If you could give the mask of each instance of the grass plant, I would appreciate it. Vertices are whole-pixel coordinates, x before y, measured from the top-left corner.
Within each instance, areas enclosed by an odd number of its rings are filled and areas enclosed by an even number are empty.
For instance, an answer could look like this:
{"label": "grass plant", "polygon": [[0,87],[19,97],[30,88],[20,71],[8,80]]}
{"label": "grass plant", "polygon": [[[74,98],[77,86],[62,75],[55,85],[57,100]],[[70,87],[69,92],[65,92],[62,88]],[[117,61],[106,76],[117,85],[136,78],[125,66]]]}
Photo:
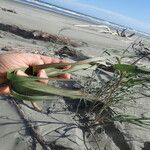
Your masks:
{"label": "grass plant", "polygon": [[[90,101],[93,105],[88,113],[95,113],[95,117],[93,120],[92,124],[99,122],[100,123],[108,123],[116,121],[123,122],[127,122],[141,126],[149,127],[150,123],[150,117],[137,117],[133,115],[123,114],[119,114],[113,110],[111,115],[106,115],[106,111],[108,114],[111,113],[107,110],[111,110],[112,107],[116,108],[120,105],[127,102],[136,101],[137,88],[143,88],[148,92],[150,88],[150,69],[143,67],[139,67],[136,63],[145,57],[148,57],[145,55],[141,58],[137,58],[137,60],[132,63],[126,63],[122,61],[125,57],[117,58],[117,63],[111,64],[105,66],[103,62],[98,58],[93,58],[81,61],[78,61],[74,63],[65,63],[53,64],[39,65],[28,68],[19,68],[16,70],[9,70],[7,73],[7,78],[9,81],[9,85],[11,89],[11,94],[15,97],[19,99],[26,100],[34,102],[34,101],[51,100],[50,97],[52,95],[56,95],[70,98],[75,100],[78,99],[86,101]],[[69,89],[57,87],[53,85],[46,85],[38,81],[41,80],[62,80],[62,83],[63,79],[54,78],[57,76],[65,73],[69,73],[71,74],[80,70],[86,70],[89,69],[93,69],[93,72],[95,72],[95,76],[99,76],[96,80],[96,84],[93,84],[93,80],[89,83],[86,81],[90,86],[82,86],[85,88],[78,90]],[[42,69],[45,70],[49,78],[41,78],[34,76],[36,72]],[[102,76],[102,70],[105,71],[111,72],[114,75],[105,81]],[[29,74],[29,76],[17,76],[16,73],[19,69]],[[146,93],[139,93],[142,94],[146,96]],[[96,70],[100,70],[96,74]],[[106,72],[105,75],[110,76]],[[94,111],[96,107],[96,114]],[[142,50],[142,54],[145,53]],[[65,66],[70,66],[69,68]],[[138,54],[139,56],[139,49]],[[71,81],[73,80],[66,80]]]}
{"label": "grass plant", "polygon": [[[142,126],[143,125],[150,125],[149,122],[144,123],[150,119],[150,118],[142,117],[144,118],[137,118],[134,116],[124,115],[126,114],[113,116],[111,118],[107,118],[103,119],[103,112],[109,107],[118,105],[120,103],[131,100],[127,95],[132,93],[134,87],[142,85],[143,87],[145,83],[150,83],[150,70],[144,69],[132,64],[124,64],[118,63],[111,66],[114,70],[114,75],[111,80],[104,84],[104,83],[95,89],[92,93],[86,92],[83,90],[73,90],[57,87],[50,85],[46,85],[37,81],[42,80],[47,80],[47,78],[41,78],[33,76],[35,72],[41,69],[45,69],[47,73],[50,80],[58,80],[54,76],[60,75],[66,73],[72,73],[77,71],[82,70],[88,69],[94,66],[99,67],[99,59],[95,58],[82,61],[80,61],[73,63],[69,63],[51,64],[34,66],[31,68],[19,68],[18,70],[27,71],[27,69],[30,70],[30,75],[26,77],[24,76],[17,76],[16,74],[17,70],[10,70],[7,73],[7,77],[10,82],[11,94],[15,97],[20,99],[32,101],[41,100],[49,100],[49,96],[54,95],[62,96],[67,97],[74,99],[83,99],[89,101],[101,103],[103,104],[103,106],[96,115],[95,121],[112,122],[112,121],[127,122],[135,124]],[[64,66],[72,66],[68,69],[64,69]]]}

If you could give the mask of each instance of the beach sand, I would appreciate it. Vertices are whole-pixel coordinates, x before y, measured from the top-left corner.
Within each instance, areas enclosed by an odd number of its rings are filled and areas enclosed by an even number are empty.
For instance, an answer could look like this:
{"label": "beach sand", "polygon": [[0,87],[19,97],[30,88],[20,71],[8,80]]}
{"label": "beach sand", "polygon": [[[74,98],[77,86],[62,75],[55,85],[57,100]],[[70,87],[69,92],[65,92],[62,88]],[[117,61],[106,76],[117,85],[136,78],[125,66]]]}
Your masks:
{"label": "beach sand", "polygon": [[[54,54],[58,50],[66,46],[79,52],[75,57],[69,54],[65,54],[66,58],[72,61],[76,58],[83,59],[86,57],[101,57],[101,60],[108,62],[116,61],[116,57],[120,57],[125,49],[126,49],[134,42],[142,40],[148,45],[150,45],[149,39],[144,37],[136,35],[130,38],[113,35],[117,32],[113,29],[108,34],[104,28],[98,27],[93,27],[91,23],[44,10],[9,0],[0,0],[0,53],[17,52],[29,52],[42,54],[55,57]],[[76,112],[68,110],[68,106],[64,99],[54,96],[52,101],[45,101],[37,103],[43,108],[44,112],[50,112],[46,114],[38,112],[32,109],[30,102],[26,102],[19,104],[25,115],[27,120],[30,120],[32,124],[36,127],[36,131],[41,135],[44,140],[49,142],[51,149],[62,150],[79,150],[89,149],[93,150],[97,149],[97,145],[92,136],[86,137],[83,129],[79,126],[74,118]],[[12,102],[10,97],[2,96],[0,98],[0,149],[5,150],[39,150],[43,148],[35,139],[33,135],[21,116],[16,110]],[[117,122],[114,126],[106,131],[102,130],[100,134],[96,134],[92,131],[95,136],[98,140],[98,143],[101,150],[107,149],[108,150],[146,150],[150,149],[150,130],[130,124],[122,124]],[[136,107],[128,108],[128,107],[123,111],[134,114],[139,116],[143,114],[150,116],[150,105],[149,98],[142,98],[137,100]],[[148,65],[149,63],[146,59],[138,64]],[[112,55],[102,55],[105,50]],[[88,77],[91,72],[85,72],[84,76]],[[13,10],[14,12],[5,11],[2,8]],[[26,36],[24,31],[31,34],[27,35]],[[81,71],[80,75],[84,75]],[[131,60],[127,60],[127,62]]]}

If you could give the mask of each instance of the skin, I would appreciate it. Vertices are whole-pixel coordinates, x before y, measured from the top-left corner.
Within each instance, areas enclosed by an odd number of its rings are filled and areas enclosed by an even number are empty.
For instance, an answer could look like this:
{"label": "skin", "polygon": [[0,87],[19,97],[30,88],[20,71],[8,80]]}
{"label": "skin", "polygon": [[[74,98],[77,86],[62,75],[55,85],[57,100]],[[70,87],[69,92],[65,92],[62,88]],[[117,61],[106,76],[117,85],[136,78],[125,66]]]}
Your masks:
{"label": "skin", "polygon": [[[50,57],[36,54],[28,53],[9,53],[5,54],[0,54],[0,84],[5,82],[7,81],[6,77],[6,73],[8,69],[16,69],[22,67],[27,67],[37,65],[53,63],[61,63],[61,62],[65,63],[65,61],[61,59],[55,58]],[[10,94],[10,88],[7,86],[3,86],[5,87],[0,87],[0,94]],[[38,77],[41,77],[46,78],[47,76],[44,70],[40,70],[37,74]],[[70,78],[70,74],[64,74],[60,76],[58,76],[58,78],[62,78],[69,79]],[[28,75],[19,70],[17,73],[17,75],[23,76],[27,76]],[[46,84],[47,84],[48,81],[40,81],[42,82]]]}

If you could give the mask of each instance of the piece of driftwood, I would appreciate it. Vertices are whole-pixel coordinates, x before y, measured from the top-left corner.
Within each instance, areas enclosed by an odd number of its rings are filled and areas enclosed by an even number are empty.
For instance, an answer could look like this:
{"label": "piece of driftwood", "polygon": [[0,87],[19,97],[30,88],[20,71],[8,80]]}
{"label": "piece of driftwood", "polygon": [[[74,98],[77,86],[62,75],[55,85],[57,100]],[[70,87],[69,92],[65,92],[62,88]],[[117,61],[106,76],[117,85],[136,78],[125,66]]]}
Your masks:
{"label": "piece of driftwood", "polygon": [[123,28],[120,32],[118,28],[116,31],[118,36],[124,37],[128,37],[129,38],[135,35],[135,33],[130,33],[132,34],[127,35],[126,30],[127,32],[127,28],[124,29]]}

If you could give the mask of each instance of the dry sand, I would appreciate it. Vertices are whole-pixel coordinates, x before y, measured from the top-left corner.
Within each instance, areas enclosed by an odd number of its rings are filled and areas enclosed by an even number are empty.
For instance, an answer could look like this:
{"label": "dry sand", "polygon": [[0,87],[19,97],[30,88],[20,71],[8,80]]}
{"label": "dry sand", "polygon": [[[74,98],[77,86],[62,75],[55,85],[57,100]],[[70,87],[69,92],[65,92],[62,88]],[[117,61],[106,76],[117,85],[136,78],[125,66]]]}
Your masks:
{"label": "dry sand", "polygon": [[[0,7],[13,10],[17,13],[15,13],[4,11],[0,8],[0,23],[6,25],[16,26],[27,31],[36,30],[51,34],[64,36],[71,39],[73,42],[81,44],[77,47],[72,47],[76,50],[80,50],[85,56],[93,57],[94,56],[101,56],[102,52],[108,49],[108,52],[111,53],[111,61],[115,59],[116,56],[120,56],[124,49],[125,49],[136,40],[141,39],[149,45],[149,39],[142,37],[134,36],[131,38],[120,37],[109,33],[102,33],[101,29],[90,26],[83,26],[91,23],[69,17],[39,9],[28,5],[22,4],[10,0],[0,0]],[[40,104],[46,112],[49,107],[50,115],[43,114],[35,111],[30,108],[30,103],[21,104],[22,109],[29,120],[32,120],[38,131],[41,135],[51,143],[53,149],[62,150],[66,148],[68,150],[83,150],[88,148],[94,150],[98,146],[93,142],[88,142],[93,140],[92,136],[89,136],[85,145],[84,140],[84,133],[77,125],[76,121],[73,119],[74,113],[68,110],[66,110],[68,107],[64,100],[54,96],[52,102],[41,102]],[[42,149],[39,143],[35,144],[35,140],[30,132],[26,130],[26,127],[23,121],[20,117],[13,104],[10,103],[10,97],[0,96],[0,149],[5,150],[26,150],[30,149],[34,150],[38,150]],[[112,126],[112,132],[101,132],[101,134],[95,136],[100,139],[99,144],[101,150],[105,149],[110,150],[150,150],[150,131],[141,127],[133,125],[116,123],[118,131],[116,132]],[[63,47],[64,45],[41,40],[24,38],[18,35],[5,31],[0,28],[0,54],[9,51],[22,51],[45,54],[48,55],[53,55],[55,51]],[[139,108],[129,108],[125,111],[134,113],[139,116],[144,113],[150,115],[150,105],[149,98],[145,99],[139,99],[136,105]],[[101,59],[108,61],[106,56]],[[148,64],[147,60],[144,64]],[[121,144],[117,142],[121,140]],[[112,32],[116,32],[113,29]]]}

